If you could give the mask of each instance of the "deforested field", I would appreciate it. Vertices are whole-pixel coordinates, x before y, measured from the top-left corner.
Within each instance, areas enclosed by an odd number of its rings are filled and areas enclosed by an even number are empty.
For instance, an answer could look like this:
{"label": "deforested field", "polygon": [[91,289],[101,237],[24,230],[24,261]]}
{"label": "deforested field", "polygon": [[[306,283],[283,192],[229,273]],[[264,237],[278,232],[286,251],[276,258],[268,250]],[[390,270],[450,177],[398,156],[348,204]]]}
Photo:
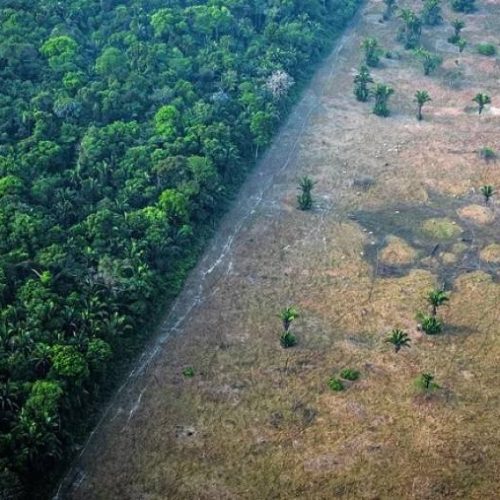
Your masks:
{"label": "deforested field", "polygon": [[[67,479],[61,495],[74,499],[299,499],[499,498],[500,461],[500,200],[494,195],[487,201],[480,188],[487,186],[500,187],[500,122],[500,63],[498,57],[479,54],[477,47],[484,42],[499,47],[500,4],[494,0],[478,0],[476,13],[457,14],[443,1],[443,23],[422,28],[422,47],[443,60],[427,77],[417,56],[396,38],[403,23],[397,12],[381,23],[384,2],[369,0],[321,67],[265,155],[249,177],[163,325],[157,341],[151,345],[114,400]],[[393,87],[387,118],[373,115],[374,98],[360,103],[353,95],[353,80],[363,59],[362,40],[374,36],[381,48],[379,65],[370,69],[373,80]],[[425,296],[434,288],[449,292],[449,301],[437,309],[443,332],[429,336],[419,325],[429,309]],[[300,314],[290,327],[298,343],[289,349],[280,346],[280,309],[293,305]],[[297,210],[297,184],[304,175],[314,180],[312,210]],[[406,332],[411,343],[397,352],[386,339],[394,328]],[[468,42],[463,51],[446,40],[453,34],[452,19],[465,20],[460,36]],[[416,119],[415,91],[426,90],[432,100],[424,105],[422,121]],[[485,93],[492,100],[479,115],[475,95]],[[340,373],[347,368],[360,372],[357,381],[345,380]],[[422,1],[401,1],[399,6],[421,10]],[[339,392],[330,388],[332,377],[344,386]],[[435,377],[425,388],[422,373]]]}

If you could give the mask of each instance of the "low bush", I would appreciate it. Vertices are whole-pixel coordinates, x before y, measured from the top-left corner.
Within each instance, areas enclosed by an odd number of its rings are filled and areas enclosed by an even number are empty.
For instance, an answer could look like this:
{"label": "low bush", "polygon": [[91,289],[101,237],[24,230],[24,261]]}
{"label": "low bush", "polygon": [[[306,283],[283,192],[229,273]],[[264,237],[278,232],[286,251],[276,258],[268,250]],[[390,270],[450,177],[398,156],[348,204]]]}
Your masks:
{"label": "low bush", "polygon": [[329,387],[332,391],[339,392],[344,390],[344,385],[340,379],[338,378],[333,377],[328,381],[328,385]]}
{"label": "low bush", "polygon": [[481,43],[477,45],[477,52],[482,55],[487,56],[491,56],[489,57],[496,55],[497,51],[496,46],[490,43]]}
{"label": "low bush", "polygon": [[344,380],[354,381],[358,379],[360,375],[359,371],[348,368],[344,369],[340,372],[340,374],[341,378],[346,379]]}

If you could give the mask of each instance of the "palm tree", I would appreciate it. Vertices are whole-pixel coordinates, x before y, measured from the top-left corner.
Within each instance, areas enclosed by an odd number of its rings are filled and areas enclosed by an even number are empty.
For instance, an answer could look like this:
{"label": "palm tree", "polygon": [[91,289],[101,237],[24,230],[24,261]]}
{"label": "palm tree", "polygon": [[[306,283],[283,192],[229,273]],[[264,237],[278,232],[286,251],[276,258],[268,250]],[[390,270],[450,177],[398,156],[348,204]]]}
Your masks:
{"label": "palm tree", "polygon": [[373,110],[374,114],[384,117],[388,116],[390,112],[389,111],[387,104],[389,97],[394,93],[394,89],[387,85],[383,84],[377,84],[375,88],[372,92],[375,98],[375,104]]}
{"label": "palm tree", "polygon": [[314,181],[308,177],[304,175],[299,181],[299,185],[298,187],[301,192],[297,197],[297,201],[300,209],[303,210],[308,210],[312,208],[313,200],[311,194],[312,189],[314,186]]}
{"label": "palm tree", "polygon": [[494,189],[493,186],[489,185],[485,185],[481,187],[481,192],[483,195],[485,199],[485,204],[487,204],[488,206],[490,198],[492,197],[494,193]]}
{"label": "palm tree", "polygon": [[297,318],[299,317],[299,314],[297,310],[294,306],[290,306],[281,310],[280,315],[279,315],[281,319],[283,324],[283,328],[285,332],[288,332],[292,322]]}
{"label": "palm tree", "polygon": [[443,324],[440,319],[433,315],[421,315],[421,327],[424,332],[428,335],[435,335],[441,333],[443,329]]}
{"label": "palm tree", "polygon": [[457,19],[456,19],[451,22],[451,24],[454,29],[454,33],[451,37],[447,38],[449,43],[457,44],[461,39],[460,34],[461,30],[465,27],[465,22],[461,20]]}
{"label": "palm tree", "polygon": [[477,103],[479,107],[478,110],[479,115],[481,114],[484,108],[484,106],[491,103],[491,97],[484,93],[479,93],[471,100]]}
{"label": "palm tree", "polygon": [[415,101],[417,104],[417,118],[420,122],[423,119],[422,112],[423,105],[432,100],[431,98],[426,90],[417,90],[415,94]]}
{"label": "palm tree", "polygon": [[394,347],[396,353],[399,352],[402,347],[410,347],[410,343],[411,341],[407,333],[401,330],[397,329],[393,329],[390,333],[389,337],[386,340],[387,343],[391,343]]}
{"label": "palm tree", "polygon": [[420,44],[420,40],[422,29],[422,20],[417,16],[415,12],[410,9],[405,8],[401,10],[399,17],[404,21],[405,25],[400,35],[405,43],[405,49],[411,49],[416,48]]}
{"label": "palm tree", "polygon": [[365,53],[365,61],[366,65],[373,67],[378,66],[379,62],[379,58],[380,48],[378,42],[375,38],[370,37],[365,39],[364,39],[361,45]]}
{"label": "palm tree", "polygon": [[373,83],[373,79],[370,74],[368,67],[366,65],[362,65],[359,70],[359,72],[354,78],[354,93],[358,101],[364,102],[368,99],[370,92],[368,86],[369,83]]}
{"label": "palm tree", "polygon": [[435,289],[430,292],[427,296],[427,302],[431,305],[432,309],[432,315],[436,317],[438,307],[449,301],[449,294],[441,289]]}

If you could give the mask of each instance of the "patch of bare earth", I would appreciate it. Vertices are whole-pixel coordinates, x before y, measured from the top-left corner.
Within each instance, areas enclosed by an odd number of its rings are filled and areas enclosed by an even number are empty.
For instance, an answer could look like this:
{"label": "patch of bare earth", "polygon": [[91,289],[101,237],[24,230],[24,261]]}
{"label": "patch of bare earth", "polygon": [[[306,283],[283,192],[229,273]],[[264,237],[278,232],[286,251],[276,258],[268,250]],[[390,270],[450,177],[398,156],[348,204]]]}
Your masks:
{"label": "patch of bare earth", "polygon": [[[471,98],[478,92],[487,92],[500,105],[500,66],[476,54],[474,47],[483,40],[498,40],[500,4],[478,0],[479,12],[465,16],[467,47],[462,55],[448,49],[449,21],[457,16],[442,2],[446,21],[440,27],[423,29],[424,45],[444,56],[443,67],[427,78],[413,56],[394,39],[401,21],[379,22],[384,3],[369,0],[360,19],[323,66],[274,143],[243,188],[238,202],[222,222],[219,232],[183,292],[161,331],[170,333],[144,371],[134,371],[77,464],[80,477],[66,494],[71,499],[119,498],[124,499],[389,499],[500,498],[500,385],[497,378],[500,355],[500,285],[497,277],[499,222],[477,208],[480,185],[500,186],[500,167],[481,159],[479,153],[486,146],[500,152],[500,117],[488,107],[480,117]],[[361,60],[360,43],[365,36],[376,36],[385,50],[400,54],[372,71],[375,80],[394,86],[390,118],[379,118],[370,113],[373,102],[357,103],[352,94],[352,77]],[[428,336],[417,330],[416,312],[427,310],[426,293],[443,282],[451,292],[450,302],[439,309],[446,328],[441,335]],[[416,228],[393,227],[379,235],[358,223],[356,213],[377,213],[384,228],[383,213],[414,207]],[[279,309],[293,303],[301,312],[293,327],[299,345],[286,351],[279,346]],[[315,178],[315,208],[308,213],[295,209],[297,179],[305,174]],[[332,392],[326,382],[345,368],[360,370],[360,380],[346,383],[345,391]],[[397,353],[384,341],[392,328],[403,328],[411,337],[411,347]],[[430,395],[419,395],[413,380],[423,372],[431,372],[441,388]],[[427,88],[433,100],[424,107],[424,121],[415,120],[414,93]],[[425,233],[416,214],[424,208],[431,212],[425,219],[434,221]],[[394,274],[380,272],[380,258],[396,264]],[[421,0],[398,2],[420,11]],[[181,376],[186,365],[194,368],[194,378]],[[426,252],[415,258],[416,245]]]}

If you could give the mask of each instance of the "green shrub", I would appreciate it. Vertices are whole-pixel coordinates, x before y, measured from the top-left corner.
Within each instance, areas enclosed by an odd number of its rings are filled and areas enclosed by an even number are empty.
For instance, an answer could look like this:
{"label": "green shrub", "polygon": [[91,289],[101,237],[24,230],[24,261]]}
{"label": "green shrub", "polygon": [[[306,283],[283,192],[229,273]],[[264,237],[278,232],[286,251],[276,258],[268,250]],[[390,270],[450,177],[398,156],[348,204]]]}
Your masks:
{"label": "green shrub", "polygon": [[497,154],[495,150],[493,148],[489,147],[483,147],[480,151],[480,157],[486,161],[492,161],[496,159],[497,158]]}
{"label": "green shrub", "polygon": [[436,389],[437,389],[441,386],[434,382],[434,375],[427,373],[423,373],[415,379],[415,384],[418,389],[425,392],[431,392]]}
{"label": "green shrub", "polygon": [[423,314],[420,318],[422,330],[428,335],[435,335],[441,333],[443,329],[443,324],[441,320],[435,316]]}
{"label": "green shrub", "polygon": [[191,378],[194,377],[195,373],[193,367],[189,366],[190,367],[185,367],[182,371],[182,375],[187,378]]}
{"label": "green shrub", "polygon": [[496,55],[497,51],[496,46],[490,43],[481,43],[477,45],[477,52],[482,55],[487,56],[492,56]]}
{"label": "green shrub", "polygon": [[339,392],[344,390],[344,385],[340,379],[338,378],[333,377],[328,381],[328,385],[329,387],[332,391]]}
{"label": "green shrub", "polygon": [[341,378],[346,379],[344,380],[354,381],[358,379],[360,375],[359,371],[348,368],[344,369],[340,372],[340,374]]}
{"label": "green shrub", "polygon": [[475,1],[476,0],[452,0],[451,4],[453,9],[458,12],[471,13],[475,11],[476,10]]}
{"label": "green shrub", "polygon": [[295,335],[289,331],[284,331],[280,336],[280,343],[283,348],[287,348],[295,346],[297,344],[297,340]]}

